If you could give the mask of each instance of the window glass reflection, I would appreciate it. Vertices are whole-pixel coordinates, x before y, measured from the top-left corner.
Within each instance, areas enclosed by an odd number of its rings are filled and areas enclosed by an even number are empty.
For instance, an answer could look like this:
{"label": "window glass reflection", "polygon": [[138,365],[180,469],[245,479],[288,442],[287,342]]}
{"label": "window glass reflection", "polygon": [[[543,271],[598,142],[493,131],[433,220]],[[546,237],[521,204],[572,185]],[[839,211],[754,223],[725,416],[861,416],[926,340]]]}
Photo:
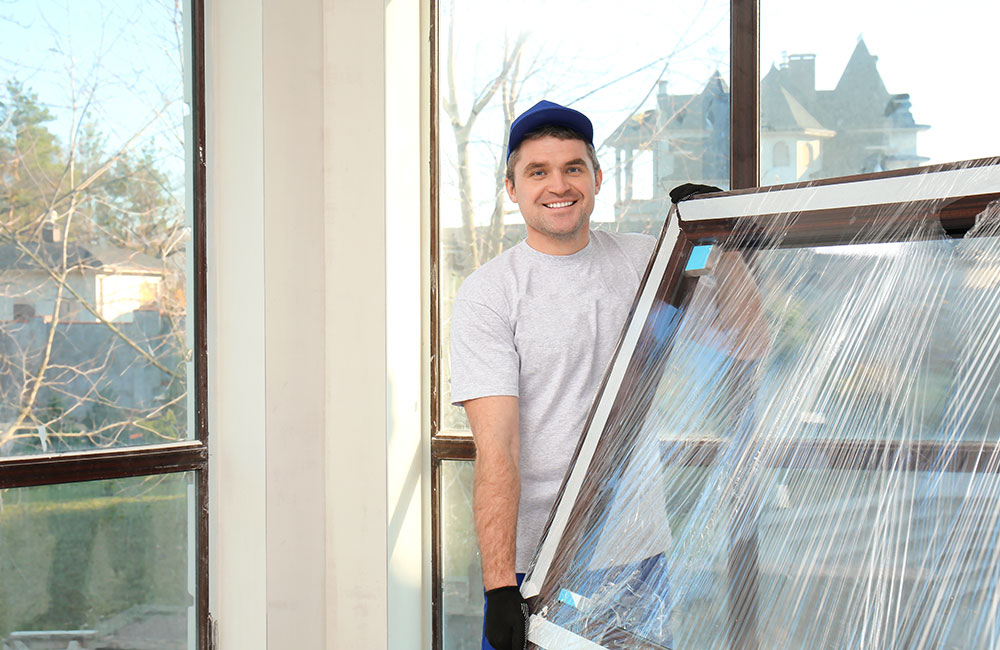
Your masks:
{"label": "window glass reflection", "polygon": [[[964,0],[943,10],[913,11],[913,4],[895,0],[873,4],[859,0],[839,3],[835,12],[820,3],[765,0],[761,3],[760,178],[762,186],[883,171],[1000,155],[1000,134],[987,126],[994,121],[989,107],[1000,101],[1000,86],[984,84],[980,70],[971,61],[996,61],[991,27],[1000,17],[1000,9]],[[975,21],[963,20],[959,16],[976,16]]]}
{"label": "window glass reflection", "polygon": [[158,476],[5,490],[0,491],[0,633],[4,648],[24,650],[120,648],[192,649],[194,588],[188,548],[193,541],[191,475]]}
{"label": "window glass reflection", "polygon": [[76,3],[18,0],[0,5],[0,278],[0,457],[170,442],[190,438],[187,381],[191,332],[188,327],[190,218],[186,155],[189,110],[185,101],[184,4],[168,0],[133,0],[115,3]]}
{"label": "window glass reflection", "polygon": [[473,463],[468,461],[442,461],[440,474],[441,488],[440,520],[442,597],[442,637],[444,650],[480,650],[482,639],[483,611],[483,588],[480,559],[474,525],[472,505],[473,481]]}

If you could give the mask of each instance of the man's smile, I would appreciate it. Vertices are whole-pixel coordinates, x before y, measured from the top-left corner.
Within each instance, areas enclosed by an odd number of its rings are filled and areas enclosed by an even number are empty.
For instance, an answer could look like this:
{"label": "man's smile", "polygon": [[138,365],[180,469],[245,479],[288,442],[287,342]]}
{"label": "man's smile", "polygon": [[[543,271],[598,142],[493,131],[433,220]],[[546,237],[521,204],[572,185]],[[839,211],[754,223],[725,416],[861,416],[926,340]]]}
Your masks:
{"label": "man's smile", "polygon": [[574,205],[577,202],[574,200],[572,201],[565,201],[553,203],[542,204],[546,207],[552,209],[567,207]]}

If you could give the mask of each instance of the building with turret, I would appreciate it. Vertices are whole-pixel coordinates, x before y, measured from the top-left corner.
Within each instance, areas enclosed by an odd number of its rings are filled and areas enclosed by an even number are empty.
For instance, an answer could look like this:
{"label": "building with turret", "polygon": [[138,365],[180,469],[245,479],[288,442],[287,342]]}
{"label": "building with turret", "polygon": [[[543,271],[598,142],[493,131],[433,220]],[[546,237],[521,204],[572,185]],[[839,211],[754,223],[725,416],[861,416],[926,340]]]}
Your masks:
{"label": "building with turret", "polygon": [[[917,134],[929,128],[913,120],[909,95],[889,93],[877,68],[877,57],[869,52],[863,40],[859,41],[834,90],[816,89],[815,54],[790,54],[779,66],[772,66],[760,83],[761,121],[760,169],[762,186],[918,166],[929,159],[917,154]],[[699,94],[670,94],[665,80],[659,83],[656,108],[634,115],[623,122],[603,144],[615,150],[616,216],[617,220],[641,220],[661,214],[663,197],[677,184],[692,182],[728,187],[729,172],[730,89],[717,71]],[[652,165],[652,188],[637,186],[637,165]]]}

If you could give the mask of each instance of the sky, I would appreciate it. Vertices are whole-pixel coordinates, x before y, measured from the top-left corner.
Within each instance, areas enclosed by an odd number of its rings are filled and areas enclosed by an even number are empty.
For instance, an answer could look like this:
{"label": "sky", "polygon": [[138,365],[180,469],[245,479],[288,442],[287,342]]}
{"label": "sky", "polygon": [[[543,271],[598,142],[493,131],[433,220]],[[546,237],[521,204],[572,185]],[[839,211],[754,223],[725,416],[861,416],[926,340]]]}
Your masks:
{"label": "sky", "polygon": [[183,123],[187,108],[183,102],[182,49],[174,23],[176,15],[173,0],[1,0],[0,11],[0,76],[5,82],[15,78],[37,94],[39,100],[56,118],[47,125],[66,146],[73,136],[75,127],[81,119],[94,123],[105,138],[105,150],[115,152],[137,134],[142,134],[135,146],[151,145],[159,152],[161,168],[171,174],[178,186],[183,184],[184,158]]}
{"label": "sky", "polygon": [[[654,108],[656,82],[665,79],[670,93],[698,93],[715,69],[729,79],[729,1],[672,2],[633,0],[612,5],[602,0],[551,1],[543,3],[514,0],[506,3],[461,2],[455,12],[455,84],[459,103],[467,111],[475,92],[486,86],[501,60],[503,39],[526,31],[528,60],[537,62],[521,96],[520,111],[543,97],[581,109],[593,119],[597,144],[634,111]],[[889,93],[910,93],[915,121],[932,127],[918,136],[918,152],[933,163],[1000,155],[1000,132],[994,115],[1000,103],[999,56],[993,37],[1000,23],[1000,3],[966,0],[944,3],[925,0],[846,0],[823,4],[810,0],[762,0],[761,35],[761,74],[791,54],[815,54],[818,90],[833,89],[861,37],[878,61],[878,67]],[[487,109],[477,120],[472,156],[479,162],[474,184],[484,218],[491,210],[493,184],[491,170],[504,124],[498,110]],[[454,144],[446,118],[442,113],[441,152],[443,172],[441,216],[444,226],[459,225],[455,182],[448,183],[448,166],[454,163]],[[615,188],[607,176],[593,215],[596,221],[612,220]],[[651,168],[637,164],[635,188],[651,183]],[[442,43],[447,42],[447,24],[453,2],[442,0]],[[442,46],[441,89],[448,89],[446,52]],[[614,170],[610,152],[602,152],[604,171]],[[508,202],[509,222],[517,222],[516,206]]]}

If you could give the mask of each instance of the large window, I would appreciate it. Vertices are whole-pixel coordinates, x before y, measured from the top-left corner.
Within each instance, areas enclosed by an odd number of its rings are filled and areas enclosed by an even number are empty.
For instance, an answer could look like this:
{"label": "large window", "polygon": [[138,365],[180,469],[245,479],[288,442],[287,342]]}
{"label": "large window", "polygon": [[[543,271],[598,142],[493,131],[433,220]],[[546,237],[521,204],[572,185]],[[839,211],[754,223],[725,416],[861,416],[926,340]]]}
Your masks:
{"label": "large window", "polygon": [[504,190],[506,134],[513,117],[544,98],[584,111],[595,123],[595,144],[605,179],[592,217],[594,228],[657,234],[662,226],[666,193],[681,182],[692,181],[730,187],[730,54],[729,49],[730,9],[726,0],[715,0],[684,6],[648,1],[632,2],[612,8],[599,1],[496,4],[443,0],[435,5],[437,112],[435,120],[437,266],[435,384],[439,398],[433,406],[435,423],[434,481],[440,495],[435,530],[441,532],[435,547],[435,635],[437,646],[452,649],[478,647],[482,604],[480,568],[471,517],[471,472],[472,444],[463,410],[450,405],[448,342],[451,301],[463,279],[482,263],[524,238],[523,220]]}
{"label": "large window", "polygon": [[[667,216],[666,192],[683,182],[702,182],[732,190],[867,173],[899,173],[903,168],[996,155],[1000,150],[1000,136],[987,127],[990,89],[980,89],[969,61],[992,60],[988,33],[945,49],[926,46],[940,38],[939,21],[952,17],[880,6],[878,12],[841,10],[828,21],[817,8],[775,0],[683,3],[629,2],[609,10],[606,4],[490,9],[459,0],[438,0],[432,12],[433,79],[437,93],[432,122],[434,266],[432,305],[432,444],[435,648],[477,647],[478,624],[462,620],[482,610],[476,544],[471,524],[471,461],[475,452],[462,411],[450,405],[448,375],[449,305],[461,281],[479,265],[524,237],[517,208],[507,201],[501,185],[507,124],[542,97],[578,108],[592,117],[605,180],[593,218],[594,227],[659,233]],[[569,29],[524,32],[524,24],[545,24],[549,12]],[[985,15],[997,8],[970,7],[968,13]]]}
{"label": "large window", "polygon": [[138,0],[116,3],[13,1],[0,6],[0,359],[0,638],[6,648],[134,647],[207,648],[207,569],[204,284],[204,145],[202,55],[202,5],[200,1]]}

